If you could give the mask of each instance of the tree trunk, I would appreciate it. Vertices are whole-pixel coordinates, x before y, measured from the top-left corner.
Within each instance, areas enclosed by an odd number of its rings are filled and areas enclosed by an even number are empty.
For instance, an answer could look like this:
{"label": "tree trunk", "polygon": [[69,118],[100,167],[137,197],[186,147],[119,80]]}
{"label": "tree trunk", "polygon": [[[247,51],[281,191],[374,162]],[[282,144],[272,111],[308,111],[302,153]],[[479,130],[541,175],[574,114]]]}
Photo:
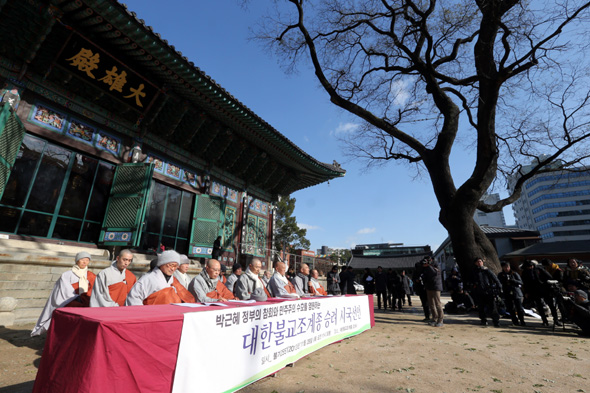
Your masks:
{"label": "tree trunk", "polygon": [[468,208],[464,208],[463,211],[456,211],[448,210],[445,214],[441,209],[440,223],[447,229],[453,248],[454,255],[462,276],[468,277],[474,266],[473,262],[475,258],[481,258],[485,260],[485,265],[495,273],[500,272],[500,265],[498,255],[492,243],[474,220],[472,214],[469,214]]}

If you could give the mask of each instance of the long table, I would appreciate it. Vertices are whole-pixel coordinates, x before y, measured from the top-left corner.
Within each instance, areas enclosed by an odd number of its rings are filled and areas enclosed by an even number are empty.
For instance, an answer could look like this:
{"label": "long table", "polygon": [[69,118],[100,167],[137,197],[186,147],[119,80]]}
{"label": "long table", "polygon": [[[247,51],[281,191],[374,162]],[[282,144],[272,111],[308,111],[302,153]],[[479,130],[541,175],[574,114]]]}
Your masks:
{"label": "long table", "polygon": [[[299,300],[268,299],[271,301],[246,304],[232,303],[226,307],[212,306],[192,308],[175,305],[143,306],[108,308],[62,308],[54,312],[33,391],[34,393],[137,392],[234,391],[281,368],[290,363],[326,345],[360,333],[374,326],[373,296],[356,296],[309,298]],[[244,374],[236,381],[219,380],[219,372],[230,374],[241,367],[238,359],[242,359]],[[236,353],[234,358],[227,352],[228,348]]]}

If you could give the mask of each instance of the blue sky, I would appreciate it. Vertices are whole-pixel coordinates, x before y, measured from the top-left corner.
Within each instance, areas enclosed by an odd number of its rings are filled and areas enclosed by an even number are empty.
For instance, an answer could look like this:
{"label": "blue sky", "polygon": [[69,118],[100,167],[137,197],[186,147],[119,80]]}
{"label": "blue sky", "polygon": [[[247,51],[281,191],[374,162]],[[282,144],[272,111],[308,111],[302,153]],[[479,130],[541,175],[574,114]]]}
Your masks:
{"label": "blue sky", "polygon": [[[324,245],[346,249],[357,244],[389,242],[411,245],[430,245],[434,250],[448,235],[437,219],[439,210],[428,177],[414,179],[414,172],[408,170],[407,166],[394,163],[366,172],[361,162],[349,162],[337,137],[360,122],[329,102],[327,94],[321,90],[310,68],[303,64],[296,75],[288,75],[280,68],[278,59],[267,53],[260,43],[252,40],[250,31],[265,13],[270,1],[251,1],[247,9],[242,8],[237,0],[173,0],[163,7],[163,2],[154,0],[129,0],[123,2],[160,35],[231,94],[306,152],[321,162],[331,163],[336,159],[347,171],[346,176],[293,194],[297,201],[295,215],[300,226],[307,229],[307,237],[311,242],[313,251]],[[453,173],[458,184],[468,176],[474,159],[466,146],[458,146],[452,157]],[[512,209],[507,207],[504,211],[508,225],[514,223]]]}

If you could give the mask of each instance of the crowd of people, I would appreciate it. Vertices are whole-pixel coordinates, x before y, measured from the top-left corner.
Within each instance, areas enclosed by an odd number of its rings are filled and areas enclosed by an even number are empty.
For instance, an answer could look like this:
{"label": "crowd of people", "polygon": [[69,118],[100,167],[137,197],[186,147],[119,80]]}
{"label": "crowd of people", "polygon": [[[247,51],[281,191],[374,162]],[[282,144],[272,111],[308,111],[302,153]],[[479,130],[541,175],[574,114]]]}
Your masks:
{"label": "crowd of people", "polygon": [[75,263],[72,268],[62,274],[54,286],[40,317],[31,334],[33,336],[39,335],[47,331],[50,325],[53,310],[63,307],[114,307],[198,302],[205,303],[226,302],[232,300],[246,300],[265,301],[270,297],[297,298],[305,296],[325,296],[329,294],[319,281],[319,272],[304,263],[299,265],[298,272],[287,278],[287,264],[282,261],[275,262],[273,275],[270,271],[261,272],[262,262],[257,258],[252,258],[245,270],[238,262],[233,265],[231,275],[226,278],[222,264],[216,259],[208,259],[201,273],[191,278],[187,273],[191,262],[186,255],[182,255],[173,250],[163,250],[150,264],[150,271],[138,279],[128,268],[134,256],[131,250],[126,249],[121,251],[111,265],[96,275],[88,270],[92,255],[86,252],[80,252],[75,257]]}
{"label": "crowd of people", "polygon": [[377,308],[385,310],[390,309],[393,311],[402,311],[407,299],[408,305],[412,307],[413,281],[407,276],[405,270],[400,273],[391,269],[385,272],[382,266],[378,266],[375,274],[369,268],[365,268],[361,281],[364,293],[370,295],[374,294],[377,298]]}
{"label": "crowd of people", "polygon": [[[122,250],[111,265],[96,275],[87,269],[92,259],[88,252],[80,252],[75,257],[75,264],[58,279],[31,335],[40,335],[48,329],[53,311],[61,307],[110,307],[197,302],[206,303],[246,300],[264,301],[271,297],[295,298],[314,296],[357,294],[355,274],[351,266],[345,266],[339,273],[336,265],[326,275],[326,288],[319,282],[319,271],[302,262],[295,271],[282,261],[275,261],[273,273],[268,271],[261,272],[262,262],[257,258],[252,258],[245,270],[238,262],[233,265],[231,274],[226,279],[224,268],[217,259],[208,259],[200,274],[192,278],[187,274],[191,260],[173,250],[164,250],[150,264],[151,270],[138,279],[127,269],[133,260],[132,250]],[[377,309],[403,311],[406,301],[412,307],[412,294],[420,298],[426,322],[436,327],[443,327],[445,313],[466,313],[477,310],[481,325],[487,325],[490,317],[493,326],[499,327],[501,316],[510,317],[514,326],[526,326],[525,318],[526,310],[534,309],[545,326],[550,326],[546,307],[553,318],[553,326],[560,326],[564,323],[573,323],[579,326],[585,334],[590,334],[590,271],[574,258],[569,259],[565,270],[546,258],[541,261],[527,260],[520,267],[520,274],[506,262],[501,263],[502,270],[496,275],[486,267],[484,258],[474,258],[472,270],[463,278],[455,267],[445,282],[452,300],[443,307],[441,297],[443,286],[441,270],[432,257],[426,257],[416,264],[411,279],[404,270],[399,273],[391,269],[386,272],[380,265],[375,274],[367,267],[361,279],[365,294],[377,296]]]}
{"label": "crowd of people", "polygon": [[550,259],[543,259],[540,264],[535,260],[527,260],[519,266],[521,274],[514,270],[509,262],[501,261],[501,271],[496,275],[485,266],[485,259],[477,257],[473,261],[473,269],[464,280],[455,268],[446,282],[452,300],[446,306],[447,312],[456,313],[464,313],[477,310],[481,325],[487,325],[489,315],[495,328],[500,326],[500,316],[508,316],[514,326],[526,326],[525,317],[527,310],[538,315],[544,326],[550,326],[547,311],[551,314],[553,322],[552,326],[560,326],[564,323],[573,323],[579,326],[584,334],[590,334],[590,304],[588,300],[590,287],[590,271],[574,258],[570,258],[564,270]]}

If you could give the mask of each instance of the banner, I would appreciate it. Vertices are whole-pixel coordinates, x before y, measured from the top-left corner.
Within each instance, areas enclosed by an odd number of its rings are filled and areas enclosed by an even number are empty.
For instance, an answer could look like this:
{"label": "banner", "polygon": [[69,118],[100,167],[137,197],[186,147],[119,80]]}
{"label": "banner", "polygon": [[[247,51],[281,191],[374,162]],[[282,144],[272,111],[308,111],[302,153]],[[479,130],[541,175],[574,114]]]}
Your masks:
{"label": "banner", "polygon": [[325,346],[370,329],[371,321],[368,295],[347,297],[331,297],[283,302],[257,306],[229,308],[221,307],[214,311],[185,313],[172,393],[197,392],[232,392],[268,375]]}

